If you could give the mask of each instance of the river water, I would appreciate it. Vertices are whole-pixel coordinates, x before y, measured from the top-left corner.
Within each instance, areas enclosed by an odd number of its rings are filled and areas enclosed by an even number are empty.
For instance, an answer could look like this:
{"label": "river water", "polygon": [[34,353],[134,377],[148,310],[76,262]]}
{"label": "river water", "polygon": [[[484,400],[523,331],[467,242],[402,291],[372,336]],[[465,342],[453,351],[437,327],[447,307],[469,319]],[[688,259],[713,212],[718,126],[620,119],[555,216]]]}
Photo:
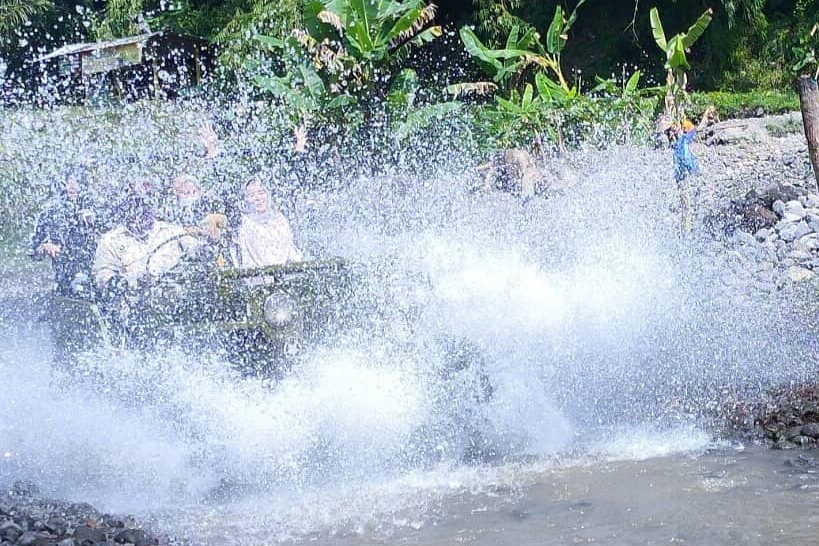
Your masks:
{"label": "river water", "polygon": [[[817,340],[811,318],[788,293],[759,295],[733,280],[726,248],[704,233],[680,234],[668,158],[658,152],[626,147],[578,156],[576,182],[561,193],[523,205],[511,195],[470,193],[460,173],[348,180],[344,190],[304,196],[290,207],[301,245],[310,256],[340,256],[359,263],[389,263],[395,274],[383,289],[401,295],[421,311],[412,332],[388,329],[366,338],[347,339],[307,352],[298,370],[275,385],[240,378],[216,355],[185,353],[184,347],[147,353],[90,351],[68,372],[54,366],[48,327],[25,285],[30,279],[26,267],[5,274],[0,346],[3,384],[0,406],[0,485],[22,478],[36,482],[45,494],[89,502],[103,510],[131,514],[160,534],[201,544],[319,543],[326,544],[581,544],[812,544],[817,540],[819,483],[811,452],[782,452],[720,439],[709,417],[729,399],[752,395],[783,381],[800,381],[816,373]],[[442,400],[429,364],[437,357],[423,341],[443,333],[469,339],[485,356],[495,395],[478,407],[455,398]],[[424,290],[402,292],[407,277],[424,279]],[[481,439],[477,455],[466,457],[475,430]],[[407,345],[408,335],[423,342]]]}

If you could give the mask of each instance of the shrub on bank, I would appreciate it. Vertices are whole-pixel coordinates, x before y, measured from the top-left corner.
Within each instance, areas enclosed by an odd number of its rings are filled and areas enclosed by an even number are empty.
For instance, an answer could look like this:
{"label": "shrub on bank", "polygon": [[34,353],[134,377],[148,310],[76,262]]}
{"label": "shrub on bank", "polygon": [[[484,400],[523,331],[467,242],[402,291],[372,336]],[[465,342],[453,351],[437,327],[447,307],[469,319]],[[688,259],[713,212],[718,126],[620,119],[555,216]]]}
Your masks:
{"label": "shrub on bank", "polygon": [[722,119],[735,118],[758,117],[764,115],[780,114],[793,111],[799,111],[800,107],[798,97],[794,89],[789,92],[767,91],[755,91],[738,93],[719,91],[693,93],[690,95],[692,106],[692,117],[699,117],[709,105],[715,105]]}

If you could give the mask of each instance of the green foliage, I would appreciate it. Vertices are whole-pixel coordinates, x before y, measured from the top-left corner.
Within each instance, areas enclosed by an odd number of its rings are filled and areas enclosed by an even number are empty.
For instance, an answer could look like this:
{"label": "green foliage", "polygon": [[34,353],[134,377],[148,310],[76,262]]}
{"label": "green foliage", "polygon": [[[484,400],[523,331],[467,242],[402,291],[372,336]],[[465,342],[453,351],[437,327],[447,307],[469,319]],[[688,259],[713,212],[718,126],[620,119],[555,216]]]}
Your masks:
{"label": "green foliage", "polygon": [[136,19],[138,15],[143,14],[145,7],[145,0],[107,0],[104,17],[99,19],[93,30],[94,35],[97,40],[103,40],[134,35],[140,32]]}
{"label": "green foliage", "polygon": [[356,98],[347,85],[354,81],[356,65],[354,59],[342,52],[334,49],[328,43],[319,43],[306,34],[300,34],[284,40],[265,36],[257,37],[259,44],[267,48],[270,53],[284,53],[281,57],[283,65],[279,73],[265,73],[265,67],[257,61],[249,60],[247,64],[248,71],[255,74],[253,81],[260,90],[273,96],[283,103],[292,114],[294,122],[319,116],[332,117],[337,114],[343,116],[344,112],[338,110],[355,103]]}
{"label": "green foliage", "polygon": [[664,53],[666,58],[664,66],[667,70],[665,110],[665,115],[670,116],[672,121],[679,123],[686,118],[685,108],[688,102],[687,88],[687,76],[685,71],[691,69],[687,56],[687,52],[705,31],[712,19],[713,11],[709,8],[701,14],[694,24],[690,26],[687,32],[680,32],[667,39],[656,6],[650,10],[650,18],[653,37],[656,43]]}
{"label": "green foliage", "polygon": [[722,92],[691,93],[690,98],[691,103],[690,110],[692,117],[698,117],[704,112],[708,105],[714,105],[722,118],[736,118],[757,116],[763,114],[767,115],[798,111],[800,107],[798,97],[795,91],[788,92],[772,91],[759,91],[742,93]]}
{"label": "green foliage", "polygon": [[232,69],[240,70],[248,58],[255,55],[259,48],[255,36],[262,35],[285,39],[294,28],[299,28],[303,25],[301,0],[235,0],[226,2],[219,8],[227,20],[223,25],[218,27],[213,37],[220,47],[220,58],[225,65]]}
{"label": "green foliage", "polygon": [[[460,36],[467,51],[490,77],[505,90],[526,93],[526,87],[521,88],[521,80],[527,68],[534,67],[541,79],[541,83],[538,88],[546,89],[550,98],[568,99],[577,94],[577,88],[569,86],[563,74],[561,63],[561,56],[568,39],[568,33],[577,18],[577,10],[586,0],[579,0],[571,14],[567,17],[561,5],[556,6],[552,21],[547,30],[545,46],[541,41],[541,36],[533,27],[513,25],[506,40],[505,48],[493,49],[485,45],[469,27],[460,28]],[[542,75],[544,70],[551,72],[557,81],[550,80]]]}
{"label": "green foliage", "polygon": [[37,14],[44,12],[52,6],[51,0],[0,0],[0,38],[9,36],[13,32],[24,24]]}
{"label": "green foliage", "polygon": [[[270,94],[291,107],[295,118],[308,119],[320,116],[338,118],[352,115],[354,119],[367,120],[374,116],[378,102],[387,99],[395,71],[412,46],[419,46],[440,36],[441,28],[431,24],[435,14],[435,7],[420,0],[408,0],[401,2],[394,0],[307,0],[304,5],[303,19],[306,30],[295,32],[285,40],[260,35],[257,40],[268,53],[262,60],[250,60],[246,66],[254,76],[254,82],[262,92]],[[270,59],[278,59],[281,65],[271,66]],[[356,106],[358,112],[351,112],[350,107]]]}
{"label": "green foliage", "polygon": [[526,26],[527,22],[511,13],[522,6],[522,0],[472,0],[477,9],[475,15],[478,23],[477,27],[481,35],[485,37],[487,44],[492,47],[499,47],[502,43],[504,38],[510,34],[514,26]]}
{"label": "green foliage", "polygon": [[800,38],[798,45],[793,48],[793,52],[795,59],[791,69],[798,74],[806,74],[811,75],[815,80],[819,75],[819,61],[817,61],[816,47],[819,45],[819,23],[815,23],[807,35]]}
{"label": "green foliage", "polygon": [[441,28],[430,24],[435,17],[436,7],[421,0],[309,0],[305,3],[304,20],[308,33],[316,40],[339,40],[351,56],[363,64],[365,70],[377,70],[405,57],[411,46],[420,46],[441,36]]}
{"label": "green foliage", "polygon": [[[476,112],[491,141],[500,147],[530,146],[533,140],[542,143],[547,141],[557,148],[588,141],[603,146],[613,142],[629,142],[648,138],[659,88],[639,88],[641,72],[635,71],[621,82],[597,78],[597,85],[587,94],[582,94],[577,85],[569,86],[562,74],[560,59],[568,38],[567,32],[576,19],[576,8],[568,18],[558,5],[543,45],[534,29],[513,26],[503,49],[490,49],[468,28],[461,28],[461,38],[467,50],[500,89],[494,104],[479,108]],[[480,84],[460,84],[449,87],[450,93],[479,88]],[[535,75],[530,82],[527,77],[533,70]],[[484,84],[483,91],[492,90]]]}
{"label": "green foliage", "polygon": [[656,6],[650,12],[651,27],[655,42],[666,55],[665,68],[676,73],[692,68],[688,62],[686,53],[703,33],[710,23],[714,12],[709,7],[686,32],[680,32],[667,39]]}

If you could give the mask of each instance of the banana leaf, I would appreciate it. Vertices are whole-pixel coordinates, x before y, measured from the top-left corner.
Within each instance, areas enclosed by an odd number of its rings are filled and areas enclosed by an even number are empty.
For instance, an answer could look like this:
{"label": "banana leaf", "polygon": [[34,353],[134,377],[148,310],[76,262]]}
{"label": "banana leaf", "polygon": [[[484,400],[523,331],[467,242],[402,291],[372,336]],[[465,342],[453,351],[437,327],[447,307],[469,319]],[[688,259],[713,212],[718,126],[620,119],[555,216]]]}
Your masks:
{"label": "banana leaf", "polygon": [[629,78],[626,83],[623,89],[623,95],[626,96],[634,94],[637,91],[641,74],[641,70],[636,70]]}
{"label": "banana leaf", "polygon": [[686,49],[690,48],[703,33],[711,22],[713,12],[712,8],[708,8],[688,30],[686,34],[682,36],[683,47]]}
{"label": "banana leaf", "polygon": [[650,11],[650,22],[653,36],[660,49],[667,50],[668,46],[664,31],[657,8],[653,7]]}
{"label": "banana leaf", "polygon": [[487,47],[480,41],[472,30],[465,26],[458,31],[467,51],[490,76],[493,76],[503,69],[503,65],[498,59],[493,50]]}
{"label": "banana leaf", "polygon": [[552,21],[547,31],[546,49],[551,54],[559,54],[565,43],[562,39],[563,29],[566,22],[563,15],[563,11],[561,6],[557,4]]}
{"label": "banana leaf", "polygon": [[684,41],[680,35],[674,35],[668,43],[668,47],[666,51],[667,57],[665,68],[674,70],[685,69],[690,69],[690,66],[687,60]]}
{"label": "banana leaf", "polygon": [[459,112],[462,107],[462,103],[457,101],[448,101],[423,106],[419,108],[414,108],[393,130],[394,136],[398,139],[404,139],[414,132],[428,127],[437,121],[441,121]]}

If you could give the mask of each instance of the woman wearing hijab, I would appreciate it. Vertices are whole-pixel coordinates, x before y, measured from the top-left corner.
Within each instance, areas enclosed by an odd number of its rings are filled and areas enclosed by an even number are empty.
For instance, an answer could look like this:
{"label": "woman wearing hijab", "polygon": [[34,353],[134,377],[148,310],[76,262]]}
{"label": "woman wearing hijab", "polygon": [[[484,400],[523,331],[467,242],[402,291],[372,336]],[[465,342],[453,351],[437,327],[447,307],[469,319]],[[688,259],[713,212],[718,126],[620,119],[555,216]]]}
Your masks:
{"label": "woman wearing hijab", "polygon": [[293,233],[288,220],[282,212],[273,208],[268,191],[259,178],[253,177],[245,183],[243,190],[242,214],[235,241],[235,260],[240,268],[255,268],[281,264],[291,261],[298,261],[302,259],[301,251],[295,245]]}
{"label": "woman wearing hijab", "polygon": [[54,188],[52,197],[39,214],[31,243],[30,255],[37,261],[48,255],[51,259],[55,275],[56,288],[59,293],[65,295],[74,295],[88,278],[97,236],[97,219],[94,205],[87,192],[85,174],[82,170],[70,169],[64,175],[61,181]]}

